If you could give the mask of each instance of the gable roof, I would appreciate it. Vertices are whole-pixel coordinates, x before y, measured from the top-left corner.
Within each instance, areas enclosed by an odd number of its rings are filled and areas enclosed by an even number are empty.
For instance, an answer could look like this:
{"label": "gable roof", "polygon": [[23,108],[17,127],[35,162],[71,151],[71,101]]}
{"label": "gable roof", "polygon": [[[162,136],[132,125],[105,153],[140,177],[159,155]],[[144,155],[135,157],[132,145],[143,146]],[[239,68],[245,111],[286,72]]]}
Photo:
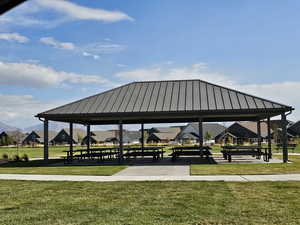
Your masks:
{"label": "gable roof", "polygon": [[124,123],[151,122],[184,122],[197,121],[200,115],[204,121],[224,121],[253,120],[257,118],[265,118],[268,116],[275,116],[294,109],[292,107],[261,98],[200,80],[173,80],[171,81],[156,81],[136,82],[130,83],[78,101],[38,114],[37,117],[66,122],[75,122],[85,124],[109,124],[118,123],[121,119]]}
{"label": "gable roof", "polygon": [[[82,129],[78,128],[73,128],[73,138],[78,137],[82,137],[86,136],[86,131]],[[68,128],[63,128],[59,133],[64,130],[69,136],[70,134],[70,129]]]}
{"label": "gable roof", "polygon": [[177,137],[177,133],[171,132],[165,132],[163,133],[153,133],[151,134],[155,136],[160,140],[173,140]]}
{"label": "gable roof", "polygon": [[152,129],[156,130],[157,131],[153,133],[178,133],[182,130],[181,129],[180,127],[153,127]]}
{"label": "gable roof", "polygon": [[[116,131],[91,131],[91,138],[92,138],[97,142],[103,142],[107,141],[107,140],[112,138],[116,138]],[[86,139],[86,136],[85,137]]]}
{"label": "gable roof", "polygon": [[[239,122],[237,123],[244,127],[256,134],[257,134],[257,122],[249,121],[241,121],[243,122]],[[268,135],[268,130],[267,123],[262,122],[260,123],[261,131],[261,137],[267,137]],[[271,131],[272,133],[272,130]]]}
{"label": "gable roof", "polygon": [[[211,134],[213,139],[221,133],[225,131],[226,129],[226,127],[218,123],[204,123],[202,124],[203,128],[203,137],[207,132]],[[196,131],[195,136],[199,137],[199,132],[198,123],[191,123],[186,126],[190,125],[193,126]]]}
{"label": "gable roof", "polygon": [[294,123],[289,126],[288,127],[288,132],[295,136],[300,136],[300,121],[298,121]]}
{"label": "gable roof", "polygon": [[[39,136],[38,140],[42,142],[43,142],[44,136],[44,130],[35,130],[33,131],[29,134],[29,135],[33,132],[34,132]],[[48,140],[51,141],[55,138],[58,133],[59,132],[53,131],[48,131]]]}

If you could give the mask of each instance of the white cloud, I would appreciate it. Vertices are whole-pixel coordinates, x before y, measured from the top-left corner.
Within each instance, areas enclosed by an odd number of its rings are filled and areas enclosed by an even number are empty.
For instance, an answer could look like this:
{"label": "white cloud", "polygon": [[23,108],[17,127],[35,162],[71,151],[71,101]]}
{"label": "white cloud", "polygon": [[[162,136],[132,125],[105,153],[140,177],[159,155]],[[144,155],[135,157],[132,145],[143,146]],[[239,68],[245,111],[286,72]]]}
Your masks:
{"label": "white cloud", "polygon": [[90,8],[78,5],[75,4],[64,0],[37,0],[36,3],[44,7],[49,8],[64,14],[70,18],[70,19],[79,20],[93,20],[107,22],[115,22],[123,20],[128,20],[133,21],[133,18],[122,12],[118,11],[111,11],[102,9],[98,9]]}
{"label": "white cloud", "polygon": [[201,79],[205,80],[209,82],[222,84],[231,85],[236,82],[228,78],[228,77],[222,74],[208,71],[207,64],[202,62],[198,63],[192,65],[188,67],[183,67],[165,68],[157,66],[153,68],[145,68],[122,72],[115,74],[116,77],[121,78],[128,80],[133,80],[137,81],[142,80],[169,80],[192,79]]}
{"label": "white cloud", "polygon": [[96,54],[110,54],[120,52],[126,49],[127,47],[123,45],[117,44],[110,44],[96,43],[92,43],[82,47],[83,48],[87,51]]}
{"label": "white cloud", "polygon": [[17,33],[0,33],[0,40],[12,41],[21,43],[25,43],[29,41],[30,40],[26,37]]}
{"label": "white cloud", "polygon": [[40,37],[40,42],[49,46],[51,46],[59,49],[72,51],[86,57],[91,57],[96,60],[100,58],[99,54],[111,54],[116,53],[122,51],[127,47],[122,45],[116,44],[109,44],[95,43],[89,44],[85,46],[78,46],[71,42],[61,42],[57,40],[52,37],[42,37],[41,39]]}
{"label": "white cloud", "polygon": [[[1,30],[9,30],[9,25],[22,26],[42,26],[46,28],[51,28],[61,24],[78,20],[90,20],[109,23],[121,21],[125,20],[132,21],[134,20],[124,12],[118,11],[107,10],[99,8],[91,8],[75,4],[68,1],[62,0],[31,0],[33,1],[28,1],[22,4],[15,9],[0,17]],[[43,16],[45,11],[49,12],[50,10],[51,15],[51,19],[46,19]]]}
{"label": "white cloud", "polygon": [[34,88],[60,87],[67,86],[74,84],[109,84],[110,82],[101,76],[95,75],[80,74],[64,72],[65,71],[57,71],[52,68],[37,64],[23,63],[0,62],[0,85],[13,85]]}
{"label": "white cloud", "polygon": [[52,46],[56,48],[68,50],[75,50],[75,45],[73,43],[69,42],[60,42],[51,37],[42,37],[41,39],[40,37],[40,42],[44,43],[44,44]]}
{"label": "white cloud", "polygon": [[199,79],[231,88],[247,93],[257,96],[261,97],[281,103],[292,106],[296,109],[290,117],[289,119],[300,120],[300,111],[297,109],[300,109],[300,92],[294,91],[300,89],[300,82],[295,81],[260,84],[251,83],[249,84],[242,83],[230,76],[219,73],[209,71],[206,63],[198,63],[187,67],[165,68],[157,66],[153,68],[145,68],[122,72],[115,74],[115,77],[120,78],[124,80],[131,81],[154,80],[169,80],[192,79]]}
{"label": "white cloud", "polygon": [[0,112],[0,117],[3,122],[13,125],[17,127],[25,127],[37,123],[37,118],[34,118],[34,115],[41,112],[51,108],[58,107],[56,106],[64,104],[67,102],[48,102],[50,101],[45,102],[37,99],[30,95],[6,95],[0,93],[0,105],[1,103]]}

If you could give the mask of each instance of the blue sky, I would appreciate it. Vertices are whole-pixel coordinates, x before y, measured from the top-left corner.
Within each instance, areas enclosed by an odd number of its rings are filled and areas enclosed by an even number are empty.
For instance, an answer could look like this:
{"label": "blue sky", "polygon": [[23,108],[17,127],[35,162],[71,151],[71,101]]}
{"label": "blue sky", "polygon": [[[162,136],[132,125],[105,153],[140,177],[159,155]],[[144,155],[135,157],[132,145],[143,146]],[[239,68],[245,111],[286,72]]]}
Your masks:
{"label": "blue sky", "polygon": [[300,32],[300,2],[296,0],[280,0],[252,1],[235,0],[219,1],[191,0],[187,1],[177,0],[153,0],[149,1],[131,0],[122,1],[112,0],[91,1],[81,0],[29,0],[28,2],[0,17],[0,111],[1,121],[23,128],[39,122],[32,116],[41,111],[84,97],[94,94],[121,84],[137,80],[199,78],[294,106],[296,110],[290,118],[297,121],[300,117],[298,111],[300,95],[297,91],[300,86],[299,70],[300,48],[299,42]]}

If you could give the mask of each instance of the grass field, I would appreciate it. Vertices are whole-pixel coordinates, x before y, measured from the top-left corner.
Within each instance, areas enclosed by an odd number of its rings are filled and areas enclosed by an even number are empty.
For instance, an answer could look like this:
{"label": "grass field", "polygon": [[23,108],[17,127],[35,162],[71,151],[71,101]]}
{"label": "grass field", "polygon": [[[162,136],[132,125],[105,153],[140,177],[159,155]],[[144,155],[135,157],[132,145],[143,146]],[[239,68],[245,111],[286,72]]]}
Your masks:
{"label": "grass field", "polygon": [[232,175],[237,174],[241,175],[252,174],[279,174],[296,173],[300,173],[300,156],[290,156],[289,158],[293,163],[280,163],[258,164],[233,164],[235,163],[229,164],[203,164],[191,165],[191,175]]}
{"label": "grass field", "polygon": [[300,224],[300,182],[257,182],[249,183],[207,182],[113,182],[107,183],[85,182],[48,182],[26,181],[0,181],[0,225],[94,225],[99,224],[112,225],[143,225],[147,224],[172,225],[204,225],[265,224],[276,224],[293,225]]}
{"label": "grass field", "polygon": [[112,175],[126,168],[128,166],[121,165],[117,165],[109,166],[105,165],[99,166],[74,166],[70,165],[56,166],[53,165],[54,163],[61,162],[61,160],[51,160],[47,163],[43,161],[36,160],[29,162],[12,162],[5,164],[0,165],[0,173],[3,174],[45,174],[68,175],[89,175],[108,176]]}
{"label": "grass field", "polygon": [[[20,148],[14,147],[0,147],[0,158],[2,158],[3,154],[6,153],[11,159],[14,155],[18,154],[20,156],[24,155],[22,154],[26,154],[30,157],[28,158],[42,158],[43,156],[43,148],[41,147],[18,147]],[[54,157],[63,156],[66,154],[62,152],[65,150],[69,150],[67,146],[50,146],[49,149],[49,157]],[[81,148],[76,146],[75,149]]]}

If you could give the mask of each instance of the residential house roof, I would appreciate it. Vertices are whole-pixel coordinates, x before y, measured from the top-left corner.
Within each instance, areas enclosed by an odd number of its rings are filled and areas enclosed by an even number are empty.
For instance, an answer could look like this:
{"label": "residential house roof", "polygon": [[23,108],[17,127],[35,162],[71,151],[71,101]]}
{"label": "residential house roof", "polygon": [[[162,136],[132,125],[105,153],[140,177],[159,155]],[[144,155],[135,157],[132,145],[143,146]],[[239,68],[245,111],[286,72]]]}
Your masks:
{"label": "residential house roof", "polygon": [[153,133],[152,135],[156,136],[159,140],[174,140],[177,136],[178,133],[174,132],[164,132],[162,133]]}

